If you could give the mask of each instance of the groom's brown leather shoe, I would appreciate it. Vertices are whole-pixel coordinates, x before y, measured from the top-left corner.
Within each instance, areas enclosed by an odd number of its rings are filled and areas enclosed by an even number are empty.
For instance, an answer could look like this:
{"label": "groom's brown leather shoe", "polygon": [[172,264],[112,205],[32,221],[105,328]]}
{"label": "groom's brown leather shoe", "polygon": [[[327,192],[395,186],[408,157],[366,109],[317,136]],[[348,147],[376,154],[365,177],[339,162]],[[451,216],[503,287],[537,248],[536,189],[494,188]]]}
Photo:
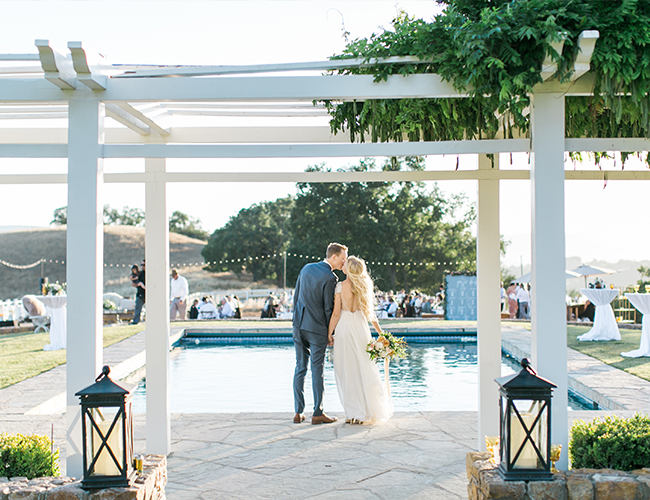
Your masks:
{"label": "groom's brown leather shoe", "polygon": [[338,420],[337,419],[336,417],[330,417],[323,413],[322,415],[318,416],[312,416],[311,421],[312,425],[327,423],[332,423]]}
{"label": "groom's brown leather shoe", "polygon": [[293,422],[297,424],[302,423],[305,419],[305,415],[300,413],[296,413],[294,417]]}

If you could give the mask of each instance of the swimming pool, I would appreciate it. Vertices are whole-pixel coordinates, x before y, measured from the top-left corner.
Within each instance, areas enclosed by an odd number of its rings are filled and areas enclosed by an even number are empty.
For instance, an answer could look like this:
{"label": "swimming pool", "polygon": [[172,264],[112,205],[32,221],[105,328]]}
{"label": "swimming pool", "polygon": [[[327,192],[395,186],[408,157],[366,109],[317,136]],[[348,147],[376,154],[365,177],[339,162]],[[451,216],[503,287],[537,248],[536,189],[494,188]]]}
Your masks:
{"label": "swimming pool", "polygon": [[[175,348],[171,354],[170,379],[170,406],[173,413],[293,412],[293,400],[292,383],[295,364],[294,348],[291,344],[259,345],[231,345],[189,344]],[[390,381],[395,411],[474,411],[478,410],[477,345],[469,343],[409,344],[409,356],[405,359],[392,362],[390,366]],[[328,349],[324,371],[325,383],[324,407],[327,412],[342,412],[335,384],[331,349]],[[141,380],[134,396],[134,413],[144,413],[146,406],[146,380]],[[306,410],[310,411],[313,406],[309,371],[305,383]],[[505,358],[501,364],[501,375],[513,373],[511,366]],[[380,368],[383,378],[383,363]]]}

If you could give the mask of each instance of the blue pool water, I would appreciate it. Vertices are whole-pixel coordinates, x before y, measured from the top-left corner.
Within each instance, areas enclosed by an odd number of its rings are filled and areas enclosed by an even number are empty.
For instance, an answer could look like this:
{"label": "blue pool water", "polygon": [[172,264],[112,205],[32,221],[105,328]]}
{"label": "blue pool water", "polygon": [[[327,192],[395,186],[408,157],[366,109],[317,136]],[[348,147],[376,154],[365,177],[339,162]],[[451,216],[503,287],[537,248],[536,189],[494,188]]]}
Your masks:
{"label": "blue pool water", "polygon": [[[295,362],[293,345],[219,345],[200,344],[178,347],[172,351],[170,375],[171,413],[293,412],[292,382]],[[409,357],[390,364],[390,381],[395,411],[476,411],[478,403],[477,362],[477,344],[451,343],[447,344],[414,344],[409,346]],[[335,384],[331,354],[329,348],[325,366],[325,384],[324,409],[330,412],[342,412]],[[145,413],[146,383],[144,379],[138,386],[134,399],[134,412]],[[309,371],[305,386],[307,411],[313,407]],[[505,359],[500,367],[503,376],[514,372]],[[383,363],[380,368],[383,378]]]}

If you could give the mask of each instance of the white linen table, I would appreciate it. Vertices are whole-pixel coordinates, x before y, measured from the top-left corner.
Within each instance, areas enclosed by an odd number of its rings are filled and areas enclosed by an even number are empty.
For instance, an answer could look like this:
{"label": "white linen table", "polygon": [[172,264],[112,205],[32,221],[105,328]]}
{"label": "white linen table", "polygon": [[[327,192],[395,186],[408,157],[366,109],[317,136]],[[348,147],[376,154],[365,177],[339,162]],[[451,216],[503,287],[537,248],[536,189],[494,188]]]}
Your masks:
{"label": "white linen table", "polygon": [[44,347],[45,351],[64,349],[66,348],[67,324],[67,295],[47,295],[37,297],[46,307],[47,312],[50,317],[50,343]]}
{"label": "white linen table", "polygon": [[595,305],[595,314],[593,328],[586,333],[576,338],[581,341],[597,341],[620,340],[621,338],[619,329],[614,314],[613,310],[610,304],[619,293],[619,289],[600,289],[584,288],[580,291],[591,302]]}
{"label": "white linen table", "polygon": [[650,357],[650,294],[626,293],[625,296],[636,309],[643,314],[642,325],[642,331],[640,345],[639,349],[621,353],[621,356],[628,357]]}

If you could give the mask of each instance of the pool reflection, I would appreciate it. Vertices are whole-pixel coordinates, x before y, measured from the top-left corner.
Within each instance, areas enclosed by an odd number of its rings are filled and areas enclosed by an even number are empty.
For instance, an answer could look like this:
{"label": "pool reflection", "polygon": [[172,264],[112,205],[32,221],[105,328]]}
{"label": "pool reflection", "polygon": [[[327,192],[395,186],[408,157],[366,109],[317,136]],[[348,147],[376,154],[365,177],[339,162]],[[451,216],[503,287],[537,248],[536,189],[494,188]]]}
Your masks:
{"label": "pool reflection", "polygon": [[[293,411],[292,380],[295,361],[293,345],[219,345],[199,344],[174,349],[170,366],[171,413],[289,412]],[[457,343],[453,344],[413,344],[408,347],[408,358],[390,362],[391,393],[396,411],[476,411],[478,402],[477,383],[477,348],[475,344]],[[325,410],[332,412],[342,411],[335,385],[331,348],[325,362]],[[134,411],[142,414],[145,410],[146,388],[144,379],[138,386],[134,400]],[[305,397],[308,411],[313,404],[309,372],[305,382]],[[512,373],[512,369],[502,362],[502,375]],[[383,362],[378,365],[383,376]]]}

